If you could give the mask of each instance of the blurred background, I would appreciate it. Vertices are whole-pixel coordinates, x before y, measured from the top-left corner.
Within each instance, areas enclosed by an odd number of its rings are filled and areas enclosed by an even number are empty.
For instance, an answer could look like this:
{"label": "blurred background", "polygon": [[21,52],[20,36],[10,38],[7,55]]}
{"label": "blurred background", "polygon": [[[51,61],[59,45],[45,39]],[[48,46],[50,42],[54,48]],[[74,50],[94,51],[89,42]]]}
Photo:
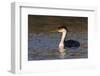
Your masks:
{"label": "blurred background", "polygon": [[67,17],[61,16],[50,16],[36,15],[28,15],[28,32],[31,33],[36,33],[45,32],[49,32],[49,31],[57,29],[57,27],[62,26],[66,26],[70,32],[87,32],[87,28],[88,18],[86,17],[69,17],[65,16]]}

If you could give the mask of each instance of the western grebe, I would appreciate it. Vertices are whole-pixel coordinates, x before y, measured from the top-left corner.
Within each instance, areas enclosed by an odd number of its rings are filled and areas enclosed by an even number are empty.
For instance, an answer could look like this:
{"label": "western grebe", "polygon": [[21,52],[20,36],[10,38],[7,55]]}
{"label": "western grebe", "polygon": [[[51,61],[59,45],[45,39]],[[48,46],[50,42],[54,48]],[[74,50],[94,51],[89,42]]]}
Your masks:
{"label": "western grebe", "polygon": [[58,27],[58,29],[54,31],[51,32],[58,32],[62,33],[61,39],[59,45],[59,52],[63,53],[61,52],[63,52],[68,48],[77,48],[81,45],[80,44],[78,41],[70,39],[70,40],[65,41],[66,36],[68,32],[68,30],[66,26],[62,26]]}

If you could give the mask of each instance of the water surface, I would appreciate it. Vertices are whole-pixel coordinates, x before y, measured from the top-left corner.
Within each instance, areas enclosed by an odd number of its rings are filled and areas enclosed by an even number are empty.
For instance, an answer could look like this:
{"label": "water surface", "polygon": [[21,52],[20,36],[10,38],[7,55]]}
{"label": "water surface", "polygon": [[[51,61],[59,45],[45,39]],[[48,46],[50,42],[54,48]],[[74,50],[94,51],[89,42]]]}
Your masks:
{"label": "water surface", "polygon": [[88,56],[88,54],[87,47],[88,49],[87,44],[87,33],[74,33],[76,34],[72,33],[69,33],[66,38],[65,40],[67,40],[71,39],[76,40],[80,42],[80,47],[78,49],[74,49],[66,48],[65,53],[59,53],[59,51],[58,46],[60,41],[61,35],[60,33],[47,33],[31,34],[30,32],[29,36],[28,45],[28,60],[47,60],[62,59],[70,59],[83,58],[87,58]]}

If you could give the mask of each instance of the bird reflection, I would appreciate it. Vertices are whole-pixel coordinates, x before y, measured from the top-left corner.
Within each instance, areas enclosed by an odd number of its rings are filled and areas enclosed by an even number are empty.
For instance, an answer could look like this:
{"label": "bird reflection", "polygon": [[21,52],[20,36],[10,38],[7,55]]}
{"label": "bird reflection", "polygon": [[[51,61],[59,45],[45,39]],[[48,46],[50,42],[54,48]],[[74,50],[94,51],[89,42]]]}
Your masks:
{"label": "bird reflection", "polygon": [[59,54],[59,58],[62,59],[64,59],[66,54],[65,52],[60,52]]}

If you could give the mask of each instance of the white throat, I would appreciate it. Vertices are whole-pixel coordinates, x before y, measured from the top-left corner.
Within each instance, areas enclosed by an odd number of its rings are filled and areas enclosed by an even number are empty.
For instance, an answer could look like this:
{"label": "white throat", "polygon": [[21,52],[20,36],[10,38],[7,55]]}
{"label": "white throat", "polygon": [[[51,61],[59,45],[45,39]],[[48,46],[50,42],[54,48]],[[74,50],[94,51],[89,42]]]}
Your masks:
{"label": "white throat", "polygon": [[59,44],[59,48],[64,49],[64,42],[67,32],[68,31],[64,31],[63,33],[62,31],[62,35],[61,40]]}

